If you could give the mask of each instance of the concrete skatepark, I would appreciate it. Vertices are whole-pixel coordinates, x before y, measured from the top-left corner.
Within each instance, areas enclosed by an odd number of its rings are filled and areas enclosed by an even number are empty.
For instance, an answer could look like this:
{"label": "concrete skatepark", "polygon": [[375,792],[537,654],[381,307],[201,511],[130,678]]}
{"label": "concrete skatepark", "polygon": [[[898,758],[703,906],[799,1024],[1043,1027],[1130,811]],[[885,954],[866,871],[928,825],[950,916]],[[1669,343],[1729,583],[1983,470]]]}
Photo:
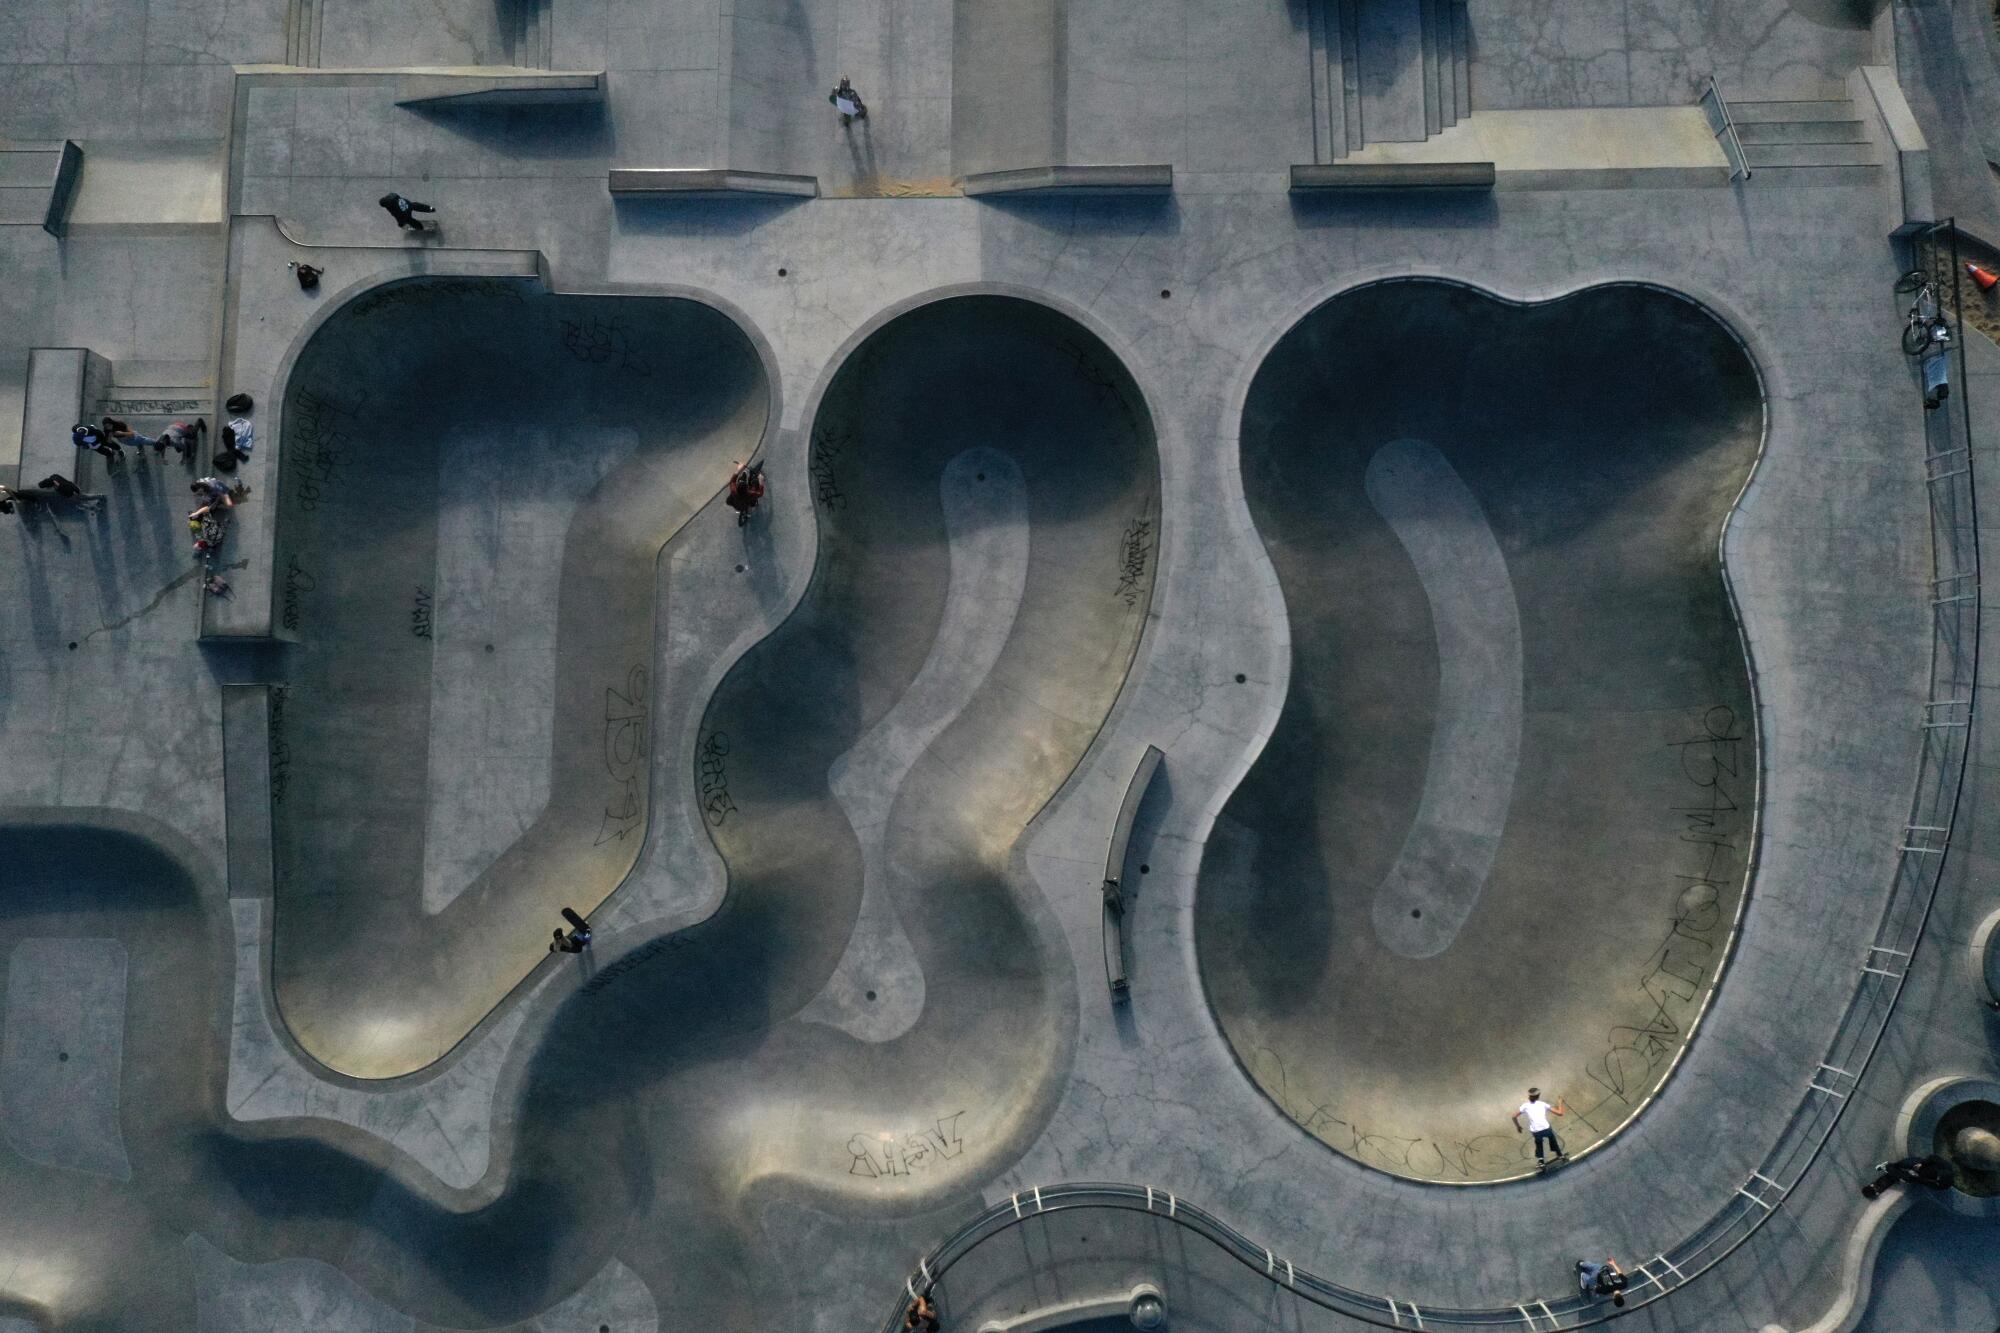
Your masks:
{"label": "concrete skatepark", "polygon": [[[1538,0],[1249,6],[681,5],[74,0],[3,18],[0,482],[71,470],[105,512],[29,507],[0,532],[0,904],[0,1329],[887,1329],[930,1283],[949,1329],[1580,1327],[1610,1316],[1685,1329],[1988,1328],[2000,1321],[1986,1133],[1999,1111],[1979,568],[2000,369],[1970,286],[1947,409],[1926,413],[1897,339],[1900,271],[2000,237],[1988,109],[2000,94],[1991,17],[1962,3],[1551,6]],[[147,456],[112,474],[63,439],[70,422],[108,412],[149,430],[250,392],[257,438],[210,595],[185,540],[189,468]],[[1570,1163],[1542,1176],[1506,1116],[1531,1082],[1566,1098]],[[1959,1158],[1965,1188],[1859,1196],[1874,1162],[1934,1150]],[[1624,1311],[1577,1297],[1573,1262],[1612,1253],[1634,1274]],[[734,460],[764,460],[771,494],[744,526],[719,501]],[[393,188],[438,205],[438,231],[399,234],[373,200]],[[823,98],[843,73],[868,95],[870,118],[844,131]],[[549,953],[562,906],[590,915],[586,953]]]}

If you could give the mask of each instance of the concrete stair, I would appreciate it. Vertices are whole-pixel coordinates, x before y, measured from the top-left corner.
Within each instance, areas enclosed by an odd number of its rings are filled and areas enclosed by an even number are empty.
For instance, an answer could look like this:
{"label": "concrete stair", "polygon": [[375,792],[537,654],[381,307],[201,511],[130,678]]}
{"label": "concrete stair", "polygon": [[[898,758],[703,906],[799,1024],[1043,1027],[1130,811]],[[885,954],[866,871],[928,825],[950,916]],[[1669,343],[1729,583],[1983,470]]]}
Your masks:
{"label": "concrete stair", "polygon": [[1315,161],[1329,164],[1371,142],[1411,142],[1446,130],[1471,112],[1470,41],[1466,0],[1307,0],[1314,116]]}
{"label": "concrete stair", "polygon": [[1880,150],[1871,140],[1851,100],[1845,98],[1730,101],[1729,110],[1751,172],[1751,183],[1771,185],[1822,185],[1864,183],[1880,175]]}

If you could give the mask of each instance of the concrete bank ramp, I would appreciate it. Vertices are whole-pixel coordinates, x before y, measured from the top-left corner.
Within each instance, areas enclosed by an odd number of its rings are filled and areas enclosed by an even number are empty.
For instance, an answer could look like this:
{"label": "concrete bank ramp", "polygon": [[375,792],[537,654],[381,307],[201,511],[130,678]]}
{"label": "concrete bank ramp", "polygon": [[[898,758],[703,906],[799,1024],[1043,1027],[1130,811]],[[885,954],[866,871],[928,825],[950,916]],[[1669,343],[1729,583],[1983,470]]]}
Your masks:
{"label": "concrete bank ramp", "polygon": [[1556,1128],[1573,1154],[1615,1132],[1657,1090],[1685,1044],[1721,971],[1744,894],[1757,785],[1756,731],[1747,664],[1719,563],[1719,535],[1762,445],[1759,379],[1741,344],[1708,312],[1667,292],[1628,284],[1521,307],[1454,284],[1400,280],[1357,289],[1313,311],[1277,345],[1253,382],[1241,431],[1246,497],[1283,587],[1294,647],[1289,693],[1272,739],[1221,814],[1202,866],[1197,925],[1202,974],[1221,1024],[1250,1076],[1309,1132],[1360,1161],[1403,1176],[1457,1182],[1502,1180],[1535,1169],[1529,1142],[1507,1122],[1531,1084],[1568,1105]]}

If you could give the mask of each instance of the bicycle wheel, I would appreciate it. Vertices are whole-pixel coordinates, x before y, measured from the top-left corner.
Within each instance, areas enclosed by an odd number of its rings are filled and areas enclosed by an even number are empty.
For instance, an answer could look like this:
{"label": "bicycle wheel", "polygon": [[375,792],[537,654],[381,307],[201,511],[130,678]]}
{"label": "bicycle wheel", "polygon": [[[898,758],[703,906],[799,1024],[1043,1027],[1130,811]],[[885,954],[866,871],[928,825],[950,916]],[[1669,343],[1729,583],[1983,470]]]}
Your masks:
{"label": "bicycle wheel", "polygon": [[1927,283],[1927,275],[1923,269],[1911,269],[1903,274],[1897,281],[1894,289],[1897,294],[1909,294],[1915,292]]}
{"label": "bicycle wheel", "polygon": [[1923,352],[1931,340],[1931,331],[1928,325],[1913,318],[1904,328],[1901,339],[1902,351],[1911,356],[1918,356]]}

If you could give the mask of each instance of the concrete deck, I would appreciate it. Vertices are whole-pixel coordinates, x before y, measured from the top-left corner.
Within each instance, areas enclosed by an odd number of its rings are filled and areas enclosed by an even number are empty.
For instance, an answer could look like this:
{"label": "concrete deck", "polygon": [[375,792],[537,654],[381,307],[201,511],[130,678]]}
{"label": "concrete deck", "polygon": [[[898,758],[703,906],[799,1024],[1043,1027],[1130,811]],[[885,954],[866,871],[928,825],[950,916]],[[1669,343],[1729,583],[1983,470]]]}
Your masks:
{"label": "concrete deck", "polygon": [[[62,418],[127,401],[142,430],[249,390],[259,437],[212,598],[187,550],[188,470],[173,460],[81,469],[105,514],[57,508],[0,526],[0,1159],[0,1327],[47,1330],[880,1328],[914,1260],[983,1208],[1058,1182],[1124,1180],[1200,1203],[1280,1258],[1408,1310],[1560,1302],[1579,1254],[1657,1255],[1736,1198],[1814,1080],[1896,872],[1928,698],[1933,573],[1921,407],[1896,339],[1901,173],[1805,168],[1781,190],[1606,168],[1605,141],[1698,149],[1687,110],[1710,72],[1733,100],[1840,99],[1861,64],[1897,71],[1934,153],[2000,67],[1924,5],[1468,2],[1469,107],[1428,141],[1361,152],[1452,155],[1516,112],[1602,133],[1535,137],[1531,187],[1456,194],[1289,193],[1291,167],[1318,162],[1344,5],[717,3],[64,0],[0,17],[0,133],[10,151],[82,144],[84,226],[0,225],[0,464],[74,468]],[[1428,1079],[1407,1100],[1509,1111],[1528,1081],[1570,1094],[1594,1082],[1562,997],[1609,1006],[1661,929],[1574,946],[1552,913],[1660,919],[1685,805],[1661,759],[1717,702],[1756,722],[1758,783],[1716,892],[1744,895],[1735,949],[1691,1043],[1647,1031],[1650,1105],[1568,1169],[1520,1182],[1503,1154],[1456,1190],[1312,1133],[1241,1049],[1252,1017],[1307,1070]],[[1933,1211],[1872,1218],[1854,1187],[1919,1082],[2000,1073],[1969,945],[1993,907],[1984,680],[1964,801],[1937,907],[1884,1040],[1824,1151],[1749,1245],[1630,1319],[1660,1329],[1938,1326],[1985,1310],[1982,1224]],[[1155,1284],[1176,1328],[1354,1328],[1157,1218],[1092,1211],[1034,1218],[971,1251],[938,1289],[953,1329]],[[1105,985],[1103,857],[1135,764],[1165,753],[1132,829],[1124,882],[1130,994]],[[1167,167],[1171,194],[965,198],[966,174]],[[816,176],[819,197],[614,198],[614,169]],[[1258,818],[1282,823],[1290,869],[1225,890],[1224,860]],[[1975,468],[2000,441],[2000,348],[1971,353]],[[772,491],[747,527],[714,501],[730,461],[759,449]],[[1357,1029],[1341,984],[1362,984],[1437,1030]],[[552,959],[546,937],[559,905],[594,907],[592,952]],[[373,200],[393,188],[437,205],[438,231],[401,235]],[[843,130],[824,98],[841,73],[867,94],[870,119]],[[1317,921],[1300,871],[1321,861],[1345,894]],[[481,105],[399,105],[423,82],[481,90]],[[600,101],[509,104],[599,74]],[[1962,154],[1939,171],[1937,199],[1977,197]],[[1432,71],[1370,93],[1407,112]],[[1548,1009],[1513,1048],[1537,968]],[[1294,982],[1296,1003],[1252,1007],[1257,984]],[[289,260],[326,269],[317,295],[298,290]],[[1444,1118],[1409,1137],[1476,1138]]]}

